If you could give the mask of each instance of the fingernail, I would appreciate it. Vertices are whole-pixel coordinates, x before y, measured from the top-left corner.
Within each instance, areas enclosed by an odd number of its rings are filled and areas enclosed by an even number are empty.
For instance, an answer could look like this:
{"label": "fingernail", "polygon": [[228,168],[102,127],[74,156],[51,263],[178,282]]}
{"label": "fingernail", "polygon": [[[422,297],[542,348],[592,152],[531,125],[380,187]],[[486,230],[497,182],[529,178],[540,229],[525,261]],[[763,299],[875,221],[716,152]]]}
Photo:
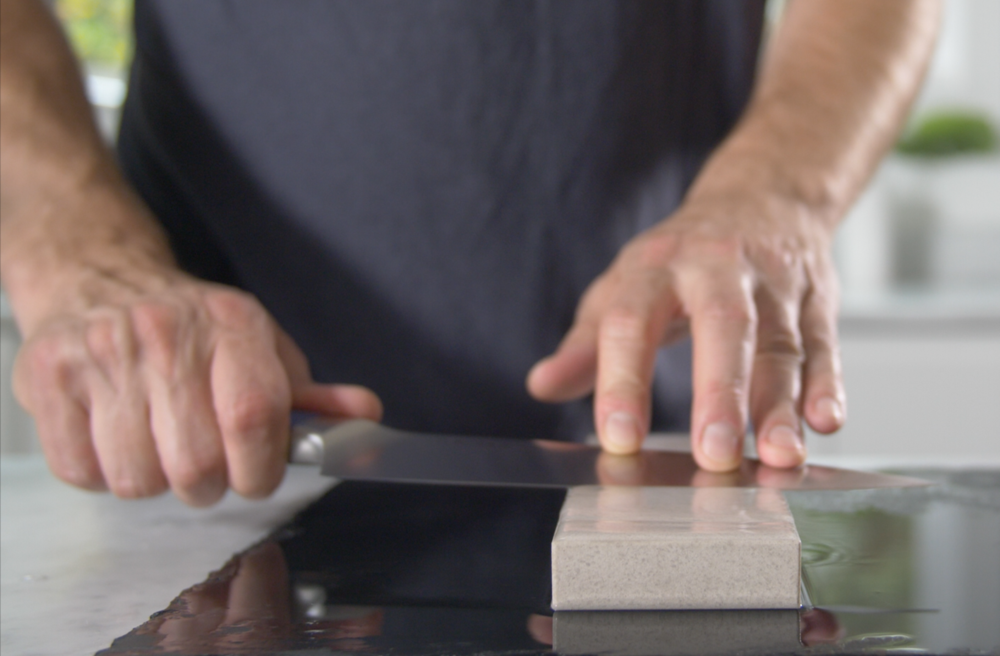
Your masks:
{"label": "fingernail", "polygon": [[729,423],[719,422],[710,425],[704,430],[702,438],[702,451],[710,459],[717,462],[727,464],[736,459],[739,441],[739,437],[736,431]]}
{"label": "fingernail", "polygon": [[767,440],[773,445],[784,450],[791,450],[797,452],[801,452],[804,446],[801,438],[796,431],[787,426],[776,426],[767,434]]}
{"label": "fingernail", "polygon": [[838,423],[842,423],[844,416],[843,407],[837,400],[832,397],[822,397],[815,403],[815,407],[818,414],[834,419]]}
{"label": "fingernail", "polygon": [[632,453],[638,450],[641,437],[638,422],[630,413],[618,411],[611,414],[607,419],[605,425],[605,440],[604,444],[608,451],[614,453],[625,454]]}

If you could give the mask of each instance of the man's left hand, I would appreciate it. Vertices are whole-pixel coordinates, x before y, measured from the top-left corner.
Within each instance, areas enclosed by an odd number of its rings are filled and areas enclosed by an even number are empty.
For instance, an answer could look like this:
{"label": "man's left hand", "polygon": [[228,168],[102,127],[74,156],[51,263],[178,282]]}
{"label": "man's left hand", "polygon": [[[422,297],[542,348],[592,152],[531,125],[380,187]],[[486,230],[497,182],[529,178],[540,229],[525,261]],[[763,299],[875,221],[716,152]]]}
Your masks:
{"label": "man's left hand", "polygon": [[649,430],[652,380],[657,349],[690,334],[693,340],[693,375],[692,448],[699,466],[712,471],[728,471],[739,466],[748,416],[756,429],[758,454],[765,464],[782,468],[799,466],[805,459],[802,418],[816,431],[830,434],[842,425],[846,412],[836,333],[837,283],[830,256],[831,229],[813,218],[803,206],[777,197],[723,195],[690,199],[673,216],[627,243],[609,269],[592,284],[580,302],[575,323],[555,353],[537,364],[528,378],[529,391],[542,401],[564,401],[594,392],[595,422],[602,446],[613,454],[637,452]]}

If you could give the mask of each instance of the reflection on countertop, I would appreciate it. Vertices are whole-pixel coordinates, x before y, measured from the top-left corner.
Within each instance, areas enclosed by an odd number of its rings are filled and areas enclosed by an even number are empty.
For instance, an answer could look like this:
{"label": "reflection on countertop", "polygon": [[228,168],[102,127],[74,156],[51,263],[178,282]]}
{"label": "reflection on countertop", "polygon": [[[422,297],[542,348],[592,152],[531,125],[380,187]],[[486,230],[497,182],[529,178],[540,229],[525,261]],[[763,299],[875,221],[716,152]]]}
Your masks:
{"label": "reflection on countertop", "polygon": [[1000,514],[1000,470],[899,472],[932,479],[938,484],[928,488],[787,493],[803,543],[803,576],[811,605],[798,611],[699,611],[555,613],[548,611],[548,542],[563,498],[559,490],[448,487],[344,482],[264,542],[237,556],[203,583],[184,591],[165,611],[118,640],[100,656],[170,653],[179,655],[288,653],[497,654],[587,654],[853,653],[902,649],[947,653],[996,653],[1000,644]]}

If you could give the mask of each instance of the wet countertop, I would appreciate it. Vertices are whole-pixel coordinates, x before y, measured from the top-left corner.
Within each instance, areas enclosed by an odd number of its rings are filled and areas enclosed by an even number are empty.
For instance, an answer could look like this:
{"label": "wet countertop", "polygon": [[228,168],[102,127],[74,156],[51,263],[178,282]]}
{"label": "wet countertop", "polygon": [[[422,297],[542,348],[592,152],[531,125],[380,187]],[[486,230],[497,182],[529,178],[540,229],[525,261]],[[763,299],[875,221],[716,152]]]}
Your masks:
{"label": "wet countertop", "polygon": [[562,491],[348,483],[332,488],[310,468],[293,469],[278,495],[264,503],[229,498],[210,511],[188,510],[170,496],[130,503],[74,491],[51,479],[40,459],[2,461],[2,650],[4,654],[89,654],[106,647],[101,656],[236,654],[329,654],[349,652],[408,654],[530,654],[775,653],[822,654],[927,650],[933,653],[1000,654],[1000,467],[903,471],[938,482],[931,488],[837,492],[799,492],[787,494],[803,543],[803,573],[809,604],[800,611],[692,611],[648,613],[555,613],[548,609],[548,544],[562,500]]}

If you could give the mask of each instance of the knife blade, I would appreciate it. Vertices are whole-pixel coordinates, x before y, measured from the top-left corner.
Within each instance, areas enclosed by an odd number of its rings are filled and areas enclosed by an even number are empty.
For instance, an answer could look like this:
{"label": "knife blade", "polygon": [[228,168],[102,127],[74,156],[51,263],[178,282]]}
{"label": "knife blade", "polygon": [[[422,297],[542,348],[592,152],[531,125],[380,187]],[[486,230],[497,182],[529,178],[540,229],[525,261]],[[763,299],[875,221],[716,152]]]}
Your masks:
{"label": "knife blade", "polygon": [[925,486],[931,483],[910,477],[810,465],[788,470],[768,467],[756,459],[745,458],[738,471],[717,474],[700,469],[689,452],[644,450],[632,456],[612,455],[592,445],[542,440],[432,434],[401,431],[367,420],[331,421],[313,418],[293,424],[289,459],[292,463],[321,465],[321,474],[345,480],[500,486],[567,487],[586,485],[733,487],[763,487],[784,490],[838,490]]}

